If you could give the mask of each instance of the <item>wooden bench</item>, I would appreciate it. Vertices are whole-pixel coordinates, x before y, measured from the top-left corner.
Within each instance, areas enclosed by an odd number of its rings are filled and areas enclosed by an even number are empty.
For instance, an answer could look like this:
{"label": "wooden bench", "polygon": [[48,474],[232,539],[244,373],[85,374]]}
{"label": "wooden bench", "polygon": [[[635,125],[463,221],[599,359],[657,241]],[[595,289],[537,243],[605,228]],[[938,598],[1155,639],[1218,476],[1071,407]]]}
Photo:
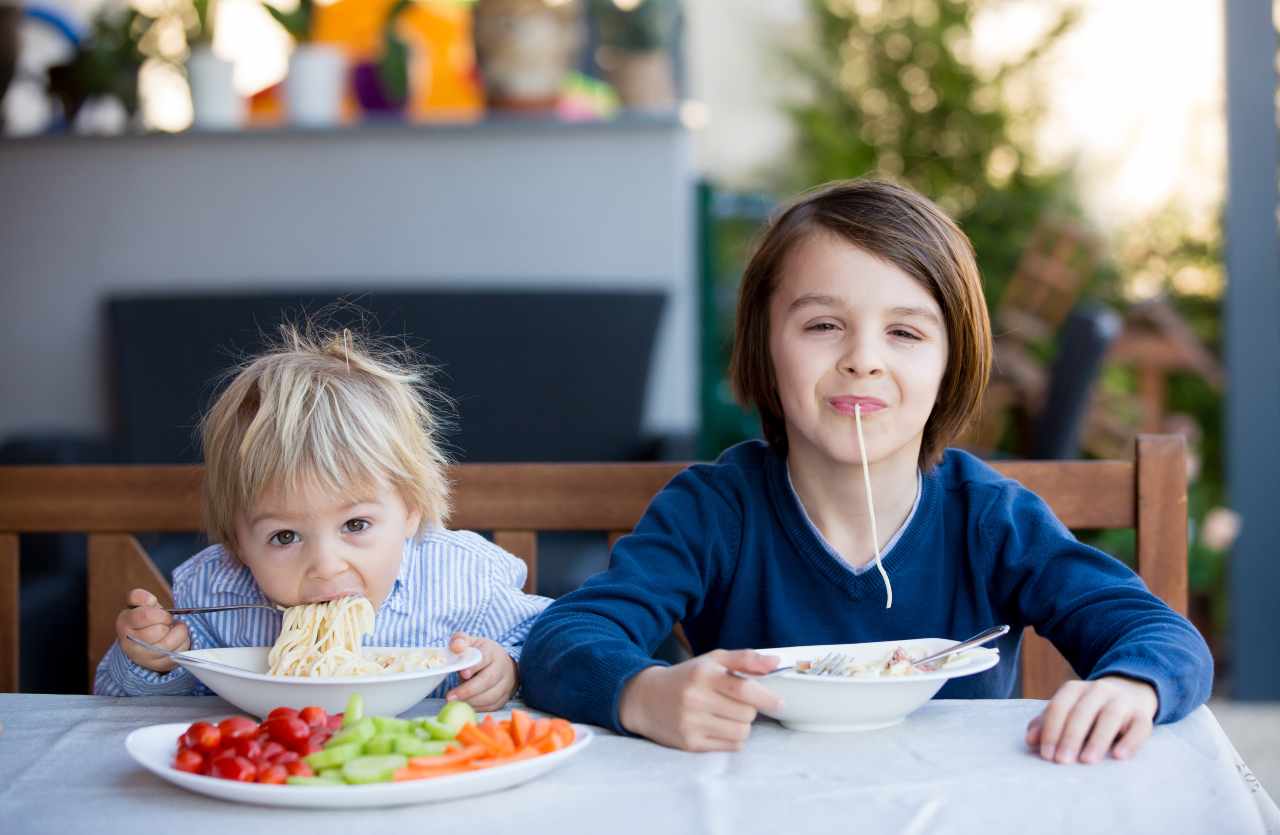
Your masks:
{"label": "wooden bench", "polygon": [[[199,494],[203,468],[195,466],[95,467],[0,467],[0,692],[18,691],[19,534],[73,531],[88,534],[88,658],[74,661],[90,664],[90,673],[114,639],[114,620],[130,587],[146,587],[171,606],[170,588],[135,539],[134,533],[200,531]],[[1182,614],[1187,608],[1187,516],[1184,442],[1179,436],[1140,435],[1133,461],[993,462],[994,467],[1040,494],[1069,528],[1078,529],[1135,528],[1138,570],[1151,590]],[[597,531],[607,534],[611,544],[631,529],[653,497],[682,466],[668,463],[628,463],[620,464],[473,464],[456,466],[453,527],[494,533],[495,542],[528,563],[528,589],[536,588],[537,566],[536,534],[540,531]],[[1052,646],[1028,629],[1023,652],[1024,696],[1046,698],[1073,673]]]}

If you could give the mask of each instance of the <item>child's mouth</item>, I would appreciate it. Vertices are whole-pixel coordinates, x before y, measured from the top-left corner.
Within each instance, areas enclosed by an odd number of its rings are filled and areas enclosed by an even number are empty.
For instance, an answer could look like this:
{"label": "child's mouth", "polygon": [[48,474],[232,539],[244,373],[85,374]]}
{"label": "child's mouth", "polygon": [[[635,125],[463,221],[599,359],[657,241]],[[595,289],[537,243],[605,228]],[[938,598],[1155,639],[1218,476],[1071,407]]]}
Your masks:
{"label": "child's mouth", "polygon": [[325,603],[332,602],[345,597],[360,596],[365,596],[364,590],[345,590],[338,592],[331,592],[309,596],[305,598],[304,603]]}
{"label": "child's mouth", "polygon": [[859,396],[840,396],[831,398],[827,401],[837,411],[845,415],[854,416],[856,410],[860,407],[861,411],[864,416],[887,408],[887,404],[878,398]]}

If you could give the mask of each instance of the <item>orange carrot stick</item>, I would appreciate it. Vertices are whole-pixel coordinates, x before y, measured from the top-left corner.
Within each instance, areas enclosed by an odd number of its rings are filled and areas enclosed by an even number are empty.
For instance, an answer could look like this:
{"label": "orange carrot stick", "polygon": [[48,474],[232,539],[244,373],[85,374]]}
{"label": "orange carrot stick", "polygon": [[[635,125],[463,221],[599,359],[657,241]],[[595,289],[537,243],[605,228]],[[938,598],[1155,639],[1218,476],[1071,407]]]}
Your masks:
{"label": "orange carrot stick", "polygon": [[533,727],[533,721],[528,713],[513,708],[511,715],[511,736],[517,748],[522,748],[528,743]]}

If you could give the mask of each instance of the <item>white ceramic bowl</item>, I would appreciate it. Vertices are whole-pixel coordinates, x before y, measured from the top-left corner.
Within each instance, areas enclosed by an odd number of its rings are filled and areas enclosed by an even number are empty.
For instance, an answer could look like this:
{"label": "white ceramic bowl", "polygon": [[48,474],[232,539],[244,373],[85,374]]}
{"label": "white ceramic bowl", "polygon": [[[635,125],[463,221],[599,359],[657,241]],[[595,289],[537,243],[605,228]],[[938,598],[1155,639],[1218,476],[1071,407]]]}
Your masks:
{"label": "white ceramic bowl", "polygon": [[[966,650],[964,659],[935,672],[877,678],[808,675],[791,671],[759,679],[760,683],[782,698],[784,707],[776,713],[764,712],[792,730],[818,732],[848,732],[878,729],[896,724],[933,697],[949,679],[985,671],[998,664],[999,656],[995,649]],[[801,660],[815,660],[830,652],[845,652],[861,663],[885,660],[896,647],[902,646],[914,657],[919,658],[957,644],[955,640],[930,638],[872,643],[824,645],[759,649],[760,653],[780,657],[779,666],[792,665]]]}
{"label": "white ceramic bowl", "polygon": [[[352,677],[267,676],[269,646],[196,650],[186,654],[244,669],[244,672],[193,664],[181,664],[219,696],[253,716],[264,717],[275,707],[286,706],[298,708],[316,704],[329,713],[344,711],[350,694],[358,692],[363,696],[366,715],[395,716],[416,704],[431,693],[448,674],[474,666],[482,659],[478,649],[470,648],[458,656],[444,648],[430,648],[444,656],[447,661],[443,666],[421,671]],[[383,653],[405,652],[408,648],[364,647],[368,651]]]}

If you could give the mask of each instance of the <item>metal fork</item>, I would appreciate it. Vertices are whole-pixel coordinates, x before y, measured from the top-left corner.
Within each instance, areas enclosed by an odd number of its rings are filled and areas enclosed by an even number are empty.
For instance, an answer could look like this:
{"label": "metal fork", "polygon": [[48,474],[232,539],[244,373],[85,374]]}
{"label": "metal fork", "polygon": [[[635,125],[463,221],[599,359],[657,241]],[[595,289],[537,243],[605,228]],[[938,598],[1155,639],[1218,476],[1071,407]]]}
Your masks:
{"label": "metal fork", "polygon": [[816,661],[808,672],[813,675],[835,675],[836,671],[844,667],[850,659],[849,654],[838,652],[831,652]]}
{"label": "metal fork", "polygon": [[202,666],[218,669],[231,670],[241,673],[254,671],[239,667],[190,655],[186,653],[172,651],[142,640],[132,635],[126,635],[129,640],[151,652],[162,655],[183,663],[198,667]]}
{"label": "metal fork", "polygon": [[[285,607],[274,604],[254,603],[256,604],[233,604],[217,606],[174,608],[163,609],[168,613],[174,615],[179,615],[259,608],[281,612],[285,611]],[[139,608],[139,606],[132,606],[129,608]]]}
{"label": "metal fork", "polygon": [[939,652],[935,653],[913,662],[913,666],[926,671],[933,671],[939,668],[941,660],[951,655],[988,642],[1009,632],[1010,628],[1008,625],[999,625],[985,630],[970,638]]}

